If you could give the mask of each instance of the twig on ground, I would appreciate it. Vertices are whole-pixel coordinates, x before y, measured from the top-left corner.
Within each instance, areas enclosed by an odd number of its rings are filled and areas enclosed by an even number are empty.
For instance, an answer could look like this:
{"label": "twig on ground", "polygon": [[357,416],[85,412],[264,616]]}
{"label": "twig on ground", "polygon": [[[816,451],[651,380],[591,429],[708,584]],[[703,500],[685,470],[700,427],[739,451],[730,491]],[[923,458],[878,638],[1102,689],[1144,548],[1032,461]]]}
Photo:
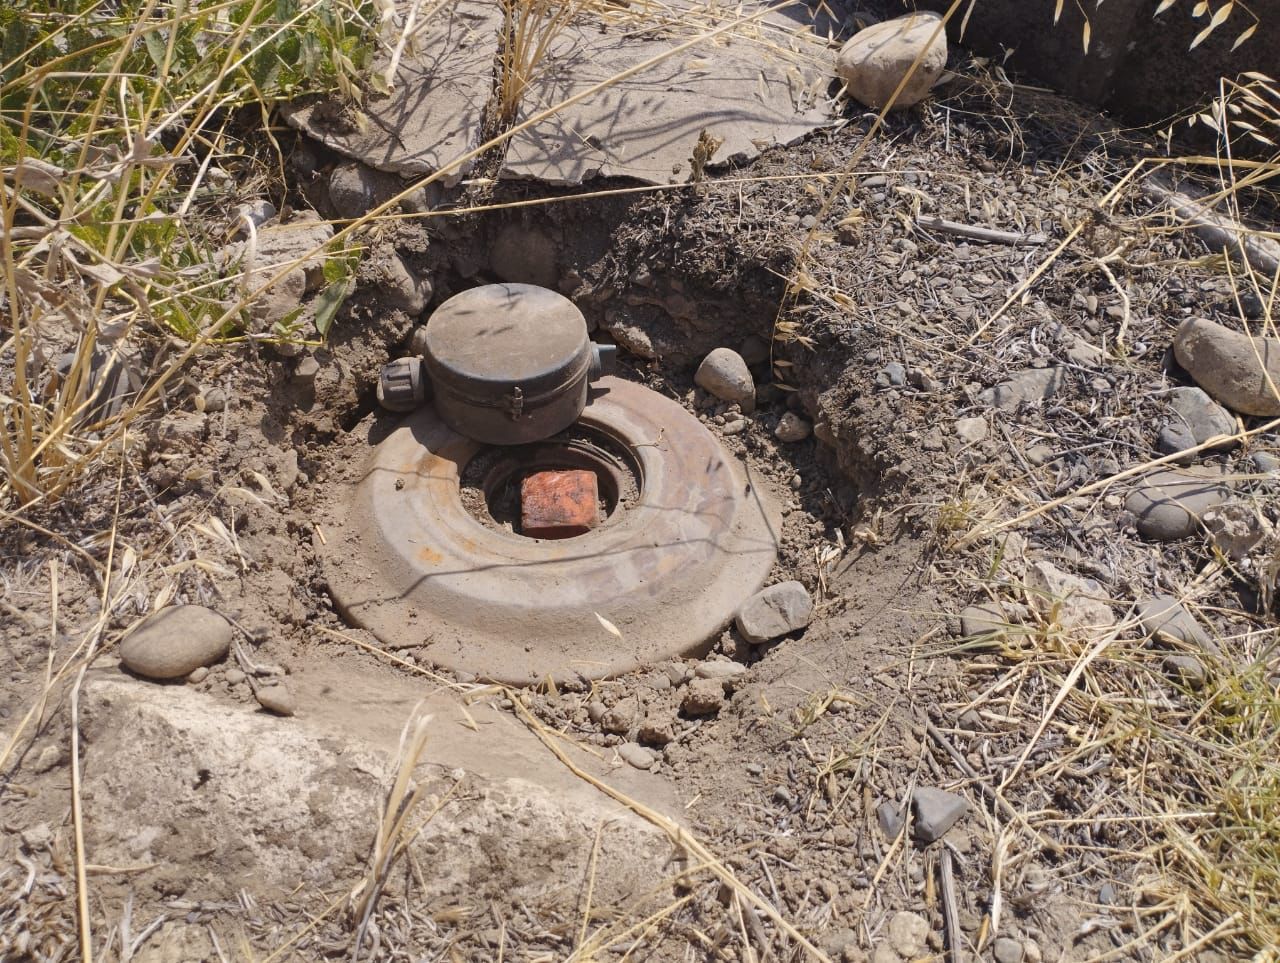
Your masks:
{"label": "twig on ground", "polygon": [[935,231],[985,243],[1007,244],[1017,246],[1038,246],[1048,242],[1044,235],[1013,232],[962,223],[935,216],[919,215],[916,219],[916,226],[921,229]]}
{"label": "twig on ground", "polygon": [[961,948],[963,937],[959,921],[957,897],[953,871],[952,854],[947,847],[943,845],[939,861],[940,881],[939,885],[945,925],[945,933],[947,948],[947,963],[964,963],[964,955]]}

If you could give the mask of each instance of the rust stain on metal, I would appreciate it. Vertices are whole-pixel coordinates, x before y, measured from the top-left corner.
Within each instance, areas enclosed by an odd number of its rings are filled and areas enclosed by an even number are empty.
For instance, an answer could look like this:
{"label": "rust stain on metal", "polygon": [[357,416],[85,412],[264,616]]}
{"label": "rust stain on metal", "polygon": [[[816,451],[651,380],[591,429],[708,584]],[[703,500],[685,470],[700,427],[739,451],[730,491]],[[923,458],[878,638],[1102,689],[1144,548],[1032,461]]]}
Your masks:
{"label": "rust stain on metal", "polygon": [[521,485],[521,533],[528,537],[551,539],[568,538],[584,534],[594,528],[598,524],[599,506],[598,479],[594,472],[583,470],[540,471],[524,478]]}

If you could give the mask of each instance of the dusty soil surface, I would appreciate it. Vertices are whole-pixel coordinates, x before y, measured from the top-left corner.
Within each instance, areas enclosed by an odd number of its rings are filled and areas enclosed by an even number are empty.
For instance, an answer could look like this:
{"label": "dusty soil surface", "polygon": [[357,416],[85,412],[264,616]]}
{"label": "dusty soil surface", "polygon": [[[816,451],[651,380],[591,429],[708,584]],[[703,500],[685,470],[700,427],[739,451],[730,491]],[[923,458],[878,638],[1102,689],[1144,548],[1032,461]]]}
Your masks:
{"label": "dusty soil surface", "polygon": [[[403,724],[418,692],[441,701],[422,776],[451,826],[393,871],[362,940],[365,959],[564,959],[599,929],[613,934],[591,959],[802,959],[792,935],[635,815],[649,805],[704,843],[733,875],[832,960],[937,958],[947,938],[985,959],[1165,958],[1191,942],[1174,926],[1144,938],[1163,890],[1141,853],[1150,827],[1126,821],[1132,761],[1071,716],[1037,727],[1058,691],[1048,667],[1070,666],[1082,649],[1053,632],[985,647],[960,642],[956,615],[972,602],[1021,596],[1033,560],[1094,580],[1118,613],[1155,592],[1197,587],[1200,610],[1236,660],[1256,655],[1273,622],[1248,567],[1207,573],[1204,540],[1143,541],[1123,505],[1131,480],[1081,495],[982,539],[964,535],[1155,458],[1166,389],[1190,383],[1167,353],[1178,321],[1189,315],[1234,319],[1249,293],[1142,207],[1098,203],[1148,145],[1053,96],[1003,85],[972,64],[923,109],[892,116],[844,180],[870,122],[852,108],[838,127],[682,190],[585,199],[523,183],[455,188],[443,204],[502,209],[385,221],[365,236],[359,283],[325,345],[286,357],[270,347],[210,350],[131,438],[119,465],[5,534],[0,729],[8,735],[48,687],[48,703],[19,743],[18,767],[1,784],[4,959],[74,958],[75,893],[69,752],[79,722],[90,914],[99,951],[121,959],[315,959],[350,955],[356,928],[342,901],[366,871]],[[389,651],[336,616],[319,563],[315,511],[338,467],[361,462],[391,419],[372,398],[378,366],[405,351],[412,327],[452,292],[495,279],[545,282],[569,295],[623,352],[622,374],[685,402],[787,501],[776,581],[800,579],[817,603],[816,619],[799,635],[752,647],[728,629],[702,657],[591,685],[494,692],[472,677],[445,677],[412,649]],[[146,612],[175,601],[205,604],[236,620],[239,652],[195,681],[161,687],[117,668],[116,643]],[[542,848],[485,841],[545,838],[550,824],[505,812],[478,829],[449,808],[490,813],[485,779],[516,778],[583,813],[567,784],[585,786],[545,744],[634,800]],[[443,763],[432,750],[481,713],[523,733],[528,753],[448,796],[482,746]],[[692,385],[695,364],[714,346],[738,348],[753,366],[762,403],[745,421]],[[969,810],[939,843],[919,844],[902,824],[913,789],[929,785],[963,795]],[[298,140],[308,159],[279,200],[329,213],[324,173],[343,159]],[[1238,490],[1275,520],[1256,461],[1277,443],[1267,436],[1208,460],[1241,477]],[[1002,410],[981,396],[1020,371],[1060,368],[1057,393]],[[1171,705],[1191,697],[1133,631],[1127,634],[1147,687]],[[426,308],[411,315],[385,291],[392,256],[433,286]],[[1037,236],[1035,245],[985,244],[920,226],[927,216]],[[253,692],[278,670],[292,689],[293,717],[259,712]],[[693,715],[681,706],[697,673],[723,679],[716,710]],[[1024,295],[1017,288],[1079,224],[1079,241]],[[788,410],[816,425],[807,440],[782,444],[773,431]],[[100,653],[84,682],[56,673],[79,646]],[[1202,959],[1227,959],[1245,943],[1192,950]],[[642,770],[616,749],[640,745],[650,753]],[[982,419],[980,439],[956,430],[962,418]],[[105,583],[85,558],[110,563]],[[944,934],[947,904],[960,932]],[[308,806],[283,812],[307,788]],[[277,758],[255,756],[278,738]]]}

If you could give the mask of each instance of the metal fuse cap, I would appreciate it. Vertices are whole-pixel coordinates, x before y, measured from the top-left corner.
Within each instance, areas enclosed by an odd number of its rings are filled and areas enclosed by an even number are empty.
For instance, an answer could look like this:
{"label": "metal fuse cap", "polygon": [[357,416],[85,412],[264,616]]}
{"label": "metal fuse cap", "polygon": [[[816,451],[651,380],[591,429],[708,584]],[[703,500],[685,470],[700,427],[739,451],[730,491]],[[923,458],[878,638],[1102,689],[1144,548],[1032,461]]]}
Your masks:
{"label": "metal fuse cap", "polygon": [[447,425],[460,434],[488,444],[522,444],[546,439],[576,422],[586,405],[589,381],[596,377],[602,359],[589,339],[585,317],[570,300],[556,292],[533,285],[506,283],[471,288],[447,300],[429,317],[423,338],[425,363],[434,389],[436,411]]}

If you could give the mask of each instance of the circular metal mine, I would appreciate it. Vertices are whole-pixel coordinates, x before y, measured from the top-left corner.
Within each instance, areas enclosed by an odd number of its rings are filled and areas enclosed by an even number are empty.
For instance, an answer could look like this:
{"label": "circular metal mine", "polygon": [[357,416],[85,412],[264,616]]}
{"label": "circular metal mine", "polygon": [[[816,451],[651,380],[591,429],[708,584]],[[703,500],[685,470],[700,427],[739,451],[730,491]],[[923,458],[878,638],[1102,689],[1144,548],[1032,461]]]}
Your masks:
{"label": "circular metal mine", "polygon": [[[762,584],[777,556],[781,518],[764,490],[697,419],[675,402],[639,385],[608,376],[593,386],[593,397],[576,426],[547,442],[503,448],[486,446],[450,430],[430,405],[411,414],[378,445],[354,489],[339,491],[322,521],[325,574],[343,616],[396,649],[422,647],[421,655],[439,665],[505,684],[613,676],[647,663],[698,653]],[[594,471],[599,484],[601,522],[583,535],[551,540],[522,536],[510,492],[517,479],[536,469]]]}

